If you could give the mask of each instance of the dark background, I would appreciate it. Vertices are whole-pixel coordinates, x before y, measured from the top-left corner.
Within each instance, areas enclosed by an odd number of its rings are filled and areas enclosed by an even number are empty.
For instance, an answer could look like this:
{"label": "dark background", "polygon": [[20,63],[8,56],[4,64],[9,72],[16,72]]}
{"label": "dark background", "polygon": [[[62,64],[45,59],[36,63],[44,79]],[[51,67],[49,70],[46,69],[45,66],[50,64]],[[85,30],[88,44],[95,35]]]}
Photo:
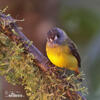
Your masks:
{"label": "dark background", "polygon": [[[88,97],[87,95],[88,100],[100,100],[100,53],[100,0],[0,0],[0,9],[2,9],[6,7],[7,6],[9,7],[7,11],[9,13],[16,19],[23,19],[26,21],[22,22],[18,22],[18,25],[24,29],[22,31],[27,35],[30,40],[32,40],[36,47],[44,53],[45,56],[45,48],[46,34],[48,31],[50,29],[55,26],[59,27],[65,30],[73,41],[76,43],[79,49],[81,55],[82,61],[82,70],[86,75],[86,82],[84,82],[88,88]],[[0,94],[2,94],[2,89],[7,87],[9,86],[5,84],[5,87],[4,85],[5,81],[2,81],[4,79],[1,79],[1,87],[0,86],[1,91]]]}

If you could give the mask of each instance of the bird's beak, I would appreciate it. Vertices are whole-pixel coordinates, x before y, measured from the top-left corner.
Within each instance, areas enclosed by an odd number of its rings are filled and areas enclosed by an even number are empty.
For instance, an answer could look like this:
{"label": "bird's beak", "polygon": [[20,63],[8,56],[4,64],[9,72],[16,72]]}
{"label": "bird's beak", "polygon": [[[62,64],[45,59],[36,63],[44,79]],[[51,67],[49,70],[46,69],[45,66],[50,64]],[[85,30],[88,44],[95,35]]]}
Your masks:
{"label": "bird's beak", "polygon": [[51,42],[53,42],[53,40],[51,39],[48,40]]}
{"label": "bird's beak", "polygon": [[47,41],[52,43],[54,41],[51,39],[47,38]]}

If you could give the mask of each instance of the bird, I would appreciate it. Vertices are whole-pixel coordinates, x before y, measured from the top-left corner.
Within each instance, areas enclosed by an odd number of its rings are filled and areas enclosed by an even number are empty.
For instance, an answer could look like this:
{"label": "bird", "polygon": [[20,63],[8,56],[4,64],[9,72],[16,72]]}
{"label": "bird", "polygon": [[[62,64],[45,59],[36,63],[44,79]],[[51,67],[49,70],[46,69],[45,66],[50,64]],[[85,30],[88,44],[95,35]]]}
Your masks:
{"label": "bird", "polygon": [[80,66],[81,68],[81,61],[80,54],[78,52],[76,44],[68,37],[67,33],[66,33],[61,29],[57,27],[55,27],[50,30],[49,31],[47,34],[46,50],[46,53],[48,58],[51,62],[53,64],[58,67],[63,68],[65,68],[69,70],[73,71],[78,74],[80,73],[79,68]]}

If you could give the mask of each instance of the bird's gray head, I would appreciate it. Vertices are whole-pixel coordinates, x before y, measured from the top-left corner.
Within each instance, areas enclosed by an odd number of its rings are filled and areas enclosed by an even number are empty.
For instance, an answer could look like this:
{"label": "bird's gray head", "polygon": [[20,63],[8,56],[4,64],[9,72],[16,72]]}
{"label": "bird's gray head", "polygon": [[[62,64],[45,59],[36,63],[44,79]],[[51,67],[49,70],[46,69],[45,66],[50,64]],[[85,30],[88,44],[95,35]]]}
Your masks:
{"label": "bird's gray head", "polygon": [[56,28],[51,29],[47,34],[47,41],[51,43],[60,44],[61,44],[69,37],[67,35],[62,29],[58,28],[54,27]]}

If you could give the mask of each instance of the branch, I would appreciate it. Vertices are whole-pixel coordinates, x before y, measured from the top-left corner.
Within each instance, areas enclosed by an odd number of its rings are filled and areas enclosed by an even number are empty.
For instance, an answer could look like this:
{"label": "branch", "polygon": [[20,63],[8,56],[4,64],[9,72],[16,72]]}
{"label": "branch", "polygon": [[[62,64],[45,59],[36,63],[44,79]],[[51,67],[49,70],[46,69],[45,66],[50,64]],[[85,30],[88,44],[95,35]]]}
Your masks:
{"label": "branch", "polygon": [[[16,22],[11,16],[7,16],[4,14],[0,13],[0,30],[3,34],[4,32],[6,36],[7,35],[10,39],[14,41],[18,44],[22,42],[24,45],[26,49],[28,46],[28,50],[27,48],[28,52],[29,52],[33,54],[35,59],[37,59],[35,61],[38,66],[38,68],[39,66],[41,70],[45,72],[46,70],[47,72],[49,68],[48,65],[54,66],[55,65],[51,65],[50,60],[49,62],[48,58],[45,57],[32,43],[30,46],[27,44],[30,44],[30,40],[20,31],[15,23]],[[29,42],[27,43],[25,45],[25,42]],[[18,33],[16,34],[13,33]]]}

